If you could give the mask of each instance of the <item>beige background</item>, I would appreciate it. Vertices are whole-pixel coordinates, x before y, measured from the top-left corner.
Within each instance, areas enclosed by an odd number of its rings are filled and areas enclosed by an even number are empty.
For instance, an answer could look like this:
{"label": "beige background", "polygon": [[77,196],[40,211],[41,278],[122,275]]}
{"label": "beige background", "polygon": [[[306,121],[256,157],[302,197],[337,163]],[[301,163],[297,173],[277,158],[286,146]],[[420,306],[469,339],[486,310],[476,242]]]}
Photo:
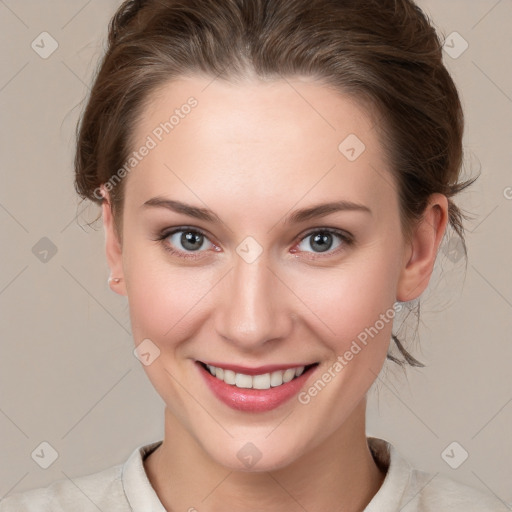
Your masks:
{"label": "beige background", "polygon": [[[138,360],[134,357],[126,299],[109,291],[101,222],[95,231],[85,225],[100,211],[94,206],[79,208],[73,187],[73,141],[75,124],[97,60],[101,53],[108,20],[119,2],[112,0],[0,0],[0,43],[3,64],[0,71],[1,151],[0,223],[2,230],[0,281],[1,339],[0,376],[0,496],[93,472],[124,461],[136,446],[162,438],[163,403],[147,380]],[[421,348],[412,352],[429,366],[403,374],[388,363],[370,394],[367,433],[389,439],[417,467],[454,478],[495,494],[512,508],[512,383],[510,368],[512,360],[512,276],[510,255],[512,251],[512,38],[510,30],[511,0],[421,0],[445,37],[456,30],[470,45],[457,59],[444,55],[463,97],[467,121],[465,143],[467,172],[483,171],[477,183],[458,202],[476,216],[468,225],[469,262],[464,279],[464,262],[443,249],[435,278],[425,296],[420,334]],[[58,42],[58,49],[45,60],[31,48],[31,43],[45,30]],[[59,453],[56,461],[44,471],[30,455],[45,440]],[[452,469],[440,455],[454,440],[470,454],[458,469]],[[43,263],[40,251],[50,245],[48,238],[58,251]],[[455,447],[454,458],[460,458],[462,448]],[[452,38],[455,51],[463,48]]]}

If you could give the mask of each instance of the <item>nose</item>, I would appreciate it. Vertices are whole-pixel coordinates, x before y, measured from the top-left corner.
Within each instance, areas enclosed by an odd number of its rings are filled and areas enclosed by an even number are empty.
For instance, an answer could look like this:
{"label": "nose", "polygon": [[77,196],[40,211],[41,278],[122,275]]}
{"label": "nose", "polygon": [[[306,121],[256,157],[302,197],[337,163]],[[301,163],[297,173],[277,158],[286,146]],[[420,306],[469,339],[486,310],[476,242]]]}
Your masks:
{"label": "nose", "polygon": [[242,351],[249,352],[258,351],[270,341],[286,338],[290,334],[293,323],[293,295],[277,276],[278,272],[270,267],[266,258],[262,255],[255,261],[249,264],[241,258],[236,258],[233,268],[217,288],[217,302],[219,306],[215,308],[216,319],[215,323],[217,332],[221,337]]}

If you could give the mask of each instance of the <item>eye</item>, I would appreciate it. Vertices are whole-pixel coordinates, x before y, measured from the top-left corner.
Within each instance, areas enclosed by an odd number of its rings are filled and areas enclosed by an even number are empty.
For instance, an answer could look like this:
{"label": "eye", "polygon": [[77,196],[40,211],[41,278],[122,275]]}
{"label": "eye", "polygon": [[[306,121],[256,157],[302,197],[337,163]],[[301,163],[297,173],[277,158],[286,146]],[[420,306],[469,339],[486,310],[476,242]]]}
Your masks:
{"label": "eye", "polygon": [[184,258],[196,258],[202,255],[197,253],[204,253],[209,248],[214,248],[214,250],[219,250],[208,238],[205,233],[195,228],[180,227],[170,231],[163,232],[157,239],[163,243],[164,248],[171,253]]}
{"label": "eye", "polygon": [[[217,252],[221,250],[219,247],[212,243],[204,232],[197,228],[183,226],[169,231],[164,231],[158,235],[156,240],[161,242],[165,250],[176,256],[187,259],[196,259],[201,257],[210,248]],[[354,243],[352,235],[341,231],[330,228],[322,228],[310,232],[301,238],[296,246],[290,250],[292,253],[301,252],[313,252],[313,259],[317,257],[322,257],[322,253],[328,253],[327,256],[335,255]]]}
{"label": "eye", "polygon": [[[318,229],[309,233],[301,239],[300,243],[297,246],[301,252],[312,252],[315,254],[319,254],[329,252],[329,255],[336,254],[345,248],[353,243],[352,237],[346,233],[328,228]],[[292,250],[292,252],[297,252],[296,250]],[[307,249],[313,249],[311,251]]]}

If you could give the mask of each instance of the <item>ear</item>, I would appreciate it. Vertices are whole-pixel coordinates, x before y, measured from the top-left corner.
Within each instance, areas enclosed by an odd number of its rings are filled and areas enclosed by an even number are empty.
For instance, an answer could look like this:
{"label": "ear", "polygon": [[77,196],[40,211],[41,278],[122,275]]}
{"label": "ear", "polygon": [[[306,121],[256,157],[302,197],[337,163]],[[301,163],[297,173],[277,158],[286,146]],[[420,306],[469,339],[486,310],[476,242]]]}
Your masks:
{"label": "ear", "polygon": [[445,195],[437,193],[431,195],[423,216],[415,228],[411,239],[406,246],[407,250],[404,255],[404,263],[400,275],[397,288],[397,301],[404,302],[416,299],[427,288],[434,266],[439,246],[444,235],[448,220],[448,200]]}
{"label": "ear", "polygon": [[113,278],[121,278],[120,282],[109,281],[110,288],[115,292],[121,295],[127,295],[122,260],[122,248],[115,231],[112,212],[111,208],[110,197],[103,184],[100,188],[104,199],[102,205],[102,214],[105,237],[105,246],[108,265]]}

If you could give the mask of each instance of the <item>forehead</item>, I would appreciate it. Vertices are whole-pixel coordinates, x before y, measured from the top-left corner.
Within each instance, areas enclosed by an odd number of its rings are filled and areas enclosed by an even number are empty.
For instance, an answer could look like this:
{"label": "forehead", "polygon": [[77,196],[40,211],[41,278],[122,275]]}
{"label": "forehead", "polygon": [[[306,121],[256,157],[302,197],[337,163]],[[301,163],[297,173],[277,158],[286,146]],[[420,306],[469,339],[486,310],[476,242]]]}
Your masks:
{"label": "forehead", "polygon": [[145,145],[153,146],[130,173],[126,191],[126,202],[132,196],[141,202],[155,195],[175,191],[177,186],[201,193],[204,198],[218,196],[227,188],[242,201],[258,200],[294,202],[307,193],[311,203],[319,199],[335,199],[336,195],[347,195],[346,199],[384,204],[394,192],[392,180],[387,170],[386,158],[374,124],[373,116],[355,100],[311,79],[299,78],[269,82],[253,81],[230,83],[208,77],[190,77],[168,82],[152,95],[134,130],[133,150]]}

